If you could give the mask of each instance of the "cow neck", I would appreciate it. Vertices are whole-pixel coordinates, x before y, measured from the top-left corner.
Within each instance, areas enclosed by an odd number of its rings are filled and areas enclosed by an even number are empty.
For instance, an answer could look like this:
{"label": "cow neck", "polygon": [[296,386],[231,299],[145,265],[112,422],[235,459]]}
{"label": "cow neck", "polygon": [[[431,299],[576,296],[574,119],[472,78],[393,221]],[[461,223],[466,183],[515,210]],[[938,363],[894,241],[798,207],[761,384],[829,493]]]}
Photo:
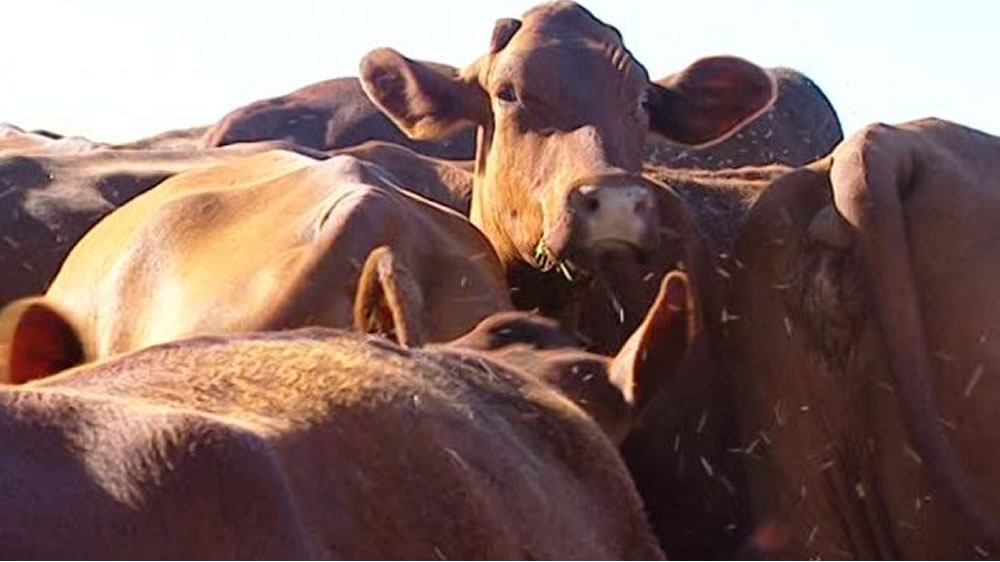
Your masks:
{"label": "cow neck", "polygon": [[470,210],[470,221],[485,234],[493,247],[505,270],[509,271],[511,267],[518,263],[526,261],[502,226],[496,205],[489,205],[486,201],[486,171],[487,159],[492,142],[493,128],[491,124],[487,126],[480,125],[477,130],[476,152],[473,183]]}

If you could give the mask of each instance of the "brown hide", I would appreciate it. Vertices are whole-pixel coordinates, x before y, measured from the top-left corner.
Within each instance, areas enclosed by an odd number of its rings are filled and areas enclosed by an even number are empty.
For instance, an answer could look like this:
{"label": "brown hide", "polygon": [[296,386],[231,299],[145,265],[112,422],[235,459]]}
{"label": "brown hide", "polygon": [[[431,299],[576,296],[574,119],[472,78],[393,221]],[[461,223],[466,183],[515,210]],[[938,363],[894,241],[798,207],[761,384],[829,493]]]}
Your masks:
{"label": "brown hide", "polygon": [[14,125],[0,123],[0,156],[10,153],[43,151],[51,153],[63,153],[84,152],[99,147],[100,145],[82,137],[65,137],[46,131],[26,131]]}
{"label": "brown hide", "polygon": [[331,154],[347,154],[378,165],[391,173],[399,185],[403,186],[408,190],[451,208],[466,216],[469,212],[473,179],[471,162],[458,160],[447,160],[425,156],[403,146],[381,141],[368,141],[355,146],[334,151]]}
{"label": "brown hide", "polygon": [[741,547],[792,558],[824,557],[965,558],[992,555],[998,501],[989,480],[996,470],[996,421],[988,404],[996,389],[988,374],[996,363],[991,334],[996,328],[993,281],[1000,273],[988,258],[995,228],[1000,139],[950,123],[927,119],[898,127],[870,126],[842,144],[830,158],[783,175],[780,167],[713,173],[650,168],[689,201],[701,201],[698,225],[716,251],[727,249],[739,224],[734,256],[717,255],[714,297],[723,299],[707,317],[706,339],[692,345],[686,363],[654,399],[622,449],[667,554],[676,558],[731,556]]}
{"label": "brown hide", "polygon": [[[73,244],[103,216],[128,200],[178,172],[210,165],[277,148],[286,148],[318,158],[326,158],[327,154],[279,141],[244,143],[239,146],[211,149],[138,150],[105,147],[75,139],[53,139],[32,133],[19,132],[0,138],[0,192],[0,266],[8,265],[0,290],[0,306],[15,299],[44,291]],[[333,153],[350,155],[377,164],[395,178],[395,182],[412,191],[465,214],[469,207],[472,178],[466,162],[432,159],[403,147],[377,141],[371,141]]]}
{"label": "brown hide", "polygon": [[[210,130],[209,125],[191,128],[171,130],[149,137],[129,142],[113,145],[115,149],[154,149],[187,150],[205,148],[205,137]],[[260,139],[264,141],[273,139]]]}
{"label": "brown hide", "polygon": [[222,149],[174,151],[116,150],[87,143],[85,147],[72,139],[47,140],[43,143],[6,150],[0,147],[0,270],[4,271],[0,283],[0,306],[14,299],[43,291],[72,247],[83,234],[104,216],[136,195],[179,172],[211,165],[285,145],[281,143],[257,143]]}
{"label": "brown hide", "polygon": [[157,346],[25,386],[0,390],[0,434],[6,454],[0,460],[0,495],[6,508],[0,522],[7,538],[0,548],[6,555],[66,557],[246,557],[384,559],[408,558],[479,559],[655,559],[663,557],[647,527],[639,498],[611,442],[578,407],[532,375],[460,349],[405,350],[380,339],[316,329],[196,339]]}
{"label": "brown hide", "polygon": [[[684,146],[658,139],[655,134],[648,137],[647,161],[677,169],[724,169],[775,164],[791,166],[802,166],[828,154],[843,138],[840,122],[836,112],[820,88],[801,72],[786,68],[767,69],[777,85],[777,96],[770,106],[724,139],[703,147]],[[656,81],[661,84],[668,84],[672,77]]]}
{"label": "brown hide", "polygon": [[285,470],[264,436],[247,422],[225,420],[183,408],[167,408],[141,400],[121,399],[102,393],[84,393],[63,389],[3,387],[0,391],[0,444],[5,452],[0,462],[0,500],[7,508],[0,516],[1,531],[0,556],[11,559],[120,559],[270,558],[297,559],[313,556],[297,509],[290,497]]}
{"label": "brown hide", "polygon": [[[728,376],[720,364],[727,352],[722,341],[722,329],[738,318],[726,300],[733,279],[745,265],[731,256],[732,246],[752,205],[774,180],[790,170],[780,166],[717,171],[680,170],[648,165],[645,173],[669,186],[692,214],[690,220],[694,227],[676,234],[686,239],[701,241],[689,254],[687,270],[701,272],[692,278],[692,290],[697,297],[695,313],[701,329],[676,373],[651,401],[621,449],[649,513],[652,525],[669,557],[684,559],[732,557],[741,548],[752,527],[739,457],[729,452],[736,434],[734,396],[729,390]],[[585,311],[600,303],[587,303]],[[696,271],[690,264],[703,263]]]}
{"label": "brown hide", "polygon": [[453,135],[434,141],[413,141],[397,128],[366,96],[357,78],[346,76],[309,85],[288,94],[255,102],[231,112],[204,133],[203,140],[205,147],[222,146],[240,142],[279,139],[323,151],[345,148],[373,140],[384,141],[407,147],[419,153],[435,157],[455,159],[468,159],[474,156],[475,131],[473,127],[467,126],[456,131]]}
{"label": "brown hide", "polygon": [[70,253],[45,297],[70,316],[81,331],[88,357],[101,357],[191,335],[288,328],[309,325],[347,327],[353,324],[352,308],[362,267],[372,249],[387,245],[418,285],[419,322],[432,342],[446,340],[464,333],[486,315],[510,307],[502,272],[487,240],[462,215],[399,188],[387,170],[344,154],[322,162],[291,152],[273,151],[175,176],[119,208],[89,231]]}
{"label": "brown hide", "polygon": [[731,379],[739,420],[739,447],[750,486],[750,507],[757,522],[778,525],[788,534],[780,554],[796,558],[975,558],[995,554],[1000,497],[992,481],[1000,468],[998,421],[993,399],[1000,390],[991,374],[1000,364],[994,339],[1000,315],[995,294],[1000,267],[991,257],[1000,222],[1000,139],[947,122],[926,119],[896,127],[873,125],[852,136],[828,159],[779,179],[762,197],[749,218],[736,254],[748,269],[738,272],[731,307],[738,320],[727,324]]}

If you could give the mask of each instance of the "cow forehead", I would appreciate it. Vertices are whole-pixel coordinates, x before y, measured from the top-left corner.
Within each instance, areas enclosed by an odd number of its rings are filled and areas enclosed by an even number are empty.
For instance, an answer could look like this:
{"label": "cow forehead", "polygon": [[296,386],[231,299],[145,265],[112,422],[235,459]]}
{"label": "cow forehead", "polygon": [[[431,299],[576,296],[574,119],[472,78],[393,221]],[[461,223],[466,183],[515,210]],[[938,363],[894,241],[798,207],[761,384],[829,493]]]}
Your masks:
{"label": "cow forehead", "polygon": [[605,84],[620,87],[622,79],[632,82],[636,91],[645,87],[648,77],[645,68],[634,59],[615,30],[592,19],[589,25],[525,25],[515,33],[508,44],[491,58],[487,85],[503,81],[510,81],[531,87],[551,89],[562,83],[574,84],[585,82],[591,90]]}
{"label": "cow forehead", "polygon": [[560,1],[542,4],[527,11],[523,17],[522,30],[533,30],[539,34],[551,37],[556,37],[569,35],[577,37],[588,36],[601,40],[621,42],[621,36],[617,29],[599,20],[585,8],[574,2]]}

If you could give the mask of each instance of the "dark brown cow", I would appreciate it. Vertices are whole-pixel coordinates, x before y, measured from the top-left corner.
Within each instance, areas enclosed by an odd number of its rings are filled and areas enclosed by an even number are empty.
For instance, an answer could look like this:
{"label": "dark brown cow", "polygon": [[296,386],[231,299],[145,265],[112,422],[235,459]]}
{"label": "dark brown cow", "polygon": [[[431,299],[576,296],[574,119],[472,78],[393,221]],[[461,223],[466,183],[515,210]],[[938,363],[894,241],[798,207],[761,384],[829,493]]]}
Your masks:
{"label": "dark brown cow", "polygon": [[991,246],[1000,234],[1000,139],[945,121],[925,120],[894,127],[873,124],[846,140],[828,158],[775,179],[751,208],[726,272],[732,292],[716,323],[723,325],[723,344],[710,350],[726,364],[723,372],[711,369],[709,347],[692,346],[688,363],[653,402],[623,450],[665,548],[670,556],[703,556],[721,545],[731,548],[757,529],[754,546],[791,558],[975,558],[997,554],[1000,498],[992,479],[1000,468],[998,418],[993,402],[1000,388],[990,374],[1000,367],[994,335],[1000,326],[995,284],[1000,277],[1000,262],[991,259]]}
{"label": "dark brown cow", "polygon": [[[795,70],[781,67],[768,70],[777,85],[777,95],[772,105],[725,139],[705,147],[683,146],[657,140],[656,135],[650,135],[648,161],[674,168],[721,169],[778,164],[792,166],[802,166],[827,155],[843,138],[840,122],[836,112],[821,89],[806,76]],[[683,77],[680,73],[657,81],[659,85],[667,86]]]}
{"label": "dark brown cow", "polygon": [[[71,251],[45,296],[79,325],[88,357],[100,357],[194,335],[289,328],[310,325],[348,327],[356,314],[363,314],[373,330],[381,330],[389,319],[412,318],[413,322],[396,322],[398,339],[408,345],[451,339],[469,330],[487,314],[510,307],[502,271],[488,241],[460,214],[402,189],[385,169],[345,154],[322,161],[287,151],[272,151],[176,175],[125,204],[92,228]],[[360,312],[351,309],[359,286],[367,299]]]}
{"label": "dark brown cow", "polygon": [[[582,352],[553,323],[526,313],[506,313],[487,319],[461,340],[426,350],[406,350],[383,340],[318,328],[181,341],[154,347],[18,387],[0,387],[0,496],[6,508],[0,514],[1,552],[8,557],[238,557],[388,559],[404,558],[517,559],[662,559],[630,478],[612,443],[626,431],[632,414],[673,370],[691,338],[690,300],[684,275],[669,274],[644,322],[614,359]],[[81,346],[63,319],[40,303],[22,310],[11,353],[14,379],[33,378],[32,362],[58,359],[60,347]]]}
{"label": "dark brown cow", "polygon": [[[709,59],[683,73],[683,78],[665,87],[650,82],[644,68],[630,57],[618,32],[574,3],[558,2],[531,9],[521,20],[501,19],[494,30],[489,53],[461,72],[405,58],[389,48],[372,51],[361,63],[361,79],[367,92],[404,132],[417,139],[438,138],[471,121],[480,128],[470,219],[488,235],[507,270],[516,305],[539,308],[548,315],[559,316],[570,326],[579,323],[584,333],[595,339],[595,349],[613,352],[641,318],[655,292],[655,283],[642,283],[642,278],[658,279],[680,261],[699,278],[684,239],[672,235],[692,226],[675,195],[639,177],[649,129],[688,144],[701,144],[726,135],[767,107],[776,94],[772,76],[744,60],[727,57]],[[613,314],[594,314],[578,304],[590,297],[613,303]],[[568,282],[557,269],[574,278]]]}
{"label": "dark brown cow", "polygon": [[[205,146],[220,146],[241,142],[275,139],[287,140],[303,146],[325,151],[349,147],[371,140],[385,141],[408,147],[419,153],[437,157],[455,159],[468,159],[474,156],[474,131],[469,125],[459,129],[452,135],[431,141],[412,140],[404,134],[374,106],[365,94],[357,78],[345,77],[312,84],[285,95],[255,102],[231,112],[204,134]],[[442,66],[443,70],[451,68]]]}

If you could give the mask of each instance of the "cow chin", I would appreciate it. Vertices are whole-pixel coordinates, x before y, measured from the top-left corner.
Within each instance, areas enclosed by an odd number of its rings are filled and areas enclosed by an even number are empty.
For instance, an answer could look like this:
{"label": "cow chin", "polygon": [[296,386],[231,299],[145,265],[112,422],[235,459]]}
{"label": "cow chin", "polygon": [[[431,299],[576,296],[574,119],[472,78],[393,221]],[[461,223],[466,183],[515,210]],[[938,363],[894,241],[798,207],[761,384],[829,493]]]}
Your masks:
{"label": "cow chin", "polygon": [[590,246],[588,268],[593,274],[601,278],[616,277],[620,274],[620,269],[624,267],[637,270],[641,269],[647,264],[650,253],[648,249],[627,241],[608,239],[597,241]]}
{"label": "cow chin", "polygon": [[594,269],[601,269],[608,260],[618,261],[622,259],[628,259],[641,265],[645,263],[649,254],[649,249],[632,241],[611,238],[593,241],[589,244],[587,253]]}
{"label": "cow chin", "polygon": [[545,238],[541,246],[544,251],[539,260],[543,270],[558,269],[561,273],[572,281],[578,281],[605,276],[607,269],[617,267],[624,263],[639,267],[647,262],[651,253],[652,245],[644,240],[634,240],[606,237],[598,239],[590,239],[576,244],[564,233],[554,232]]}

